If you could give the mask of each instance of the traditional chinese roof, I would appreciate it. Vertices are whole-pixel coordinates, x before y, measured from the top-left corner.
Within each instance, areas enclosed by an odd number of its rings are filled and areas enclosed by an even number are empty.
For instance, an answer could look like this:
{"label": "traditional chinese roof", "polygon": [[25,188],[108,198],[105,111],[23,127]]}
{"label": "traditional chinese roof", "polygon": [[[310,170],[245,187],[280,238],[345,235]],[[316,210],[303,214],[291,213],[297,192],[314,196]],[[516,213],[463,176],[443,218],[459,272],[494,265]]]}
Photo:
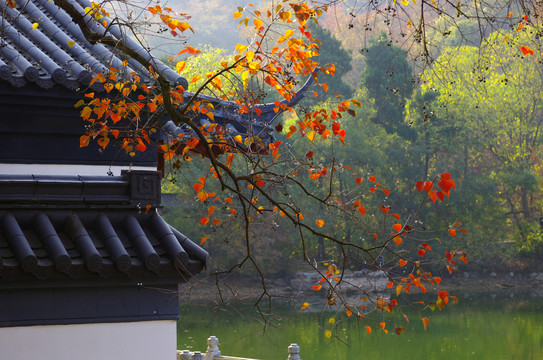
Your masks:
{"label": "traditional chinese roof", "polygon": [[[148,71],[133,59],[123,58],[119,51],[105,45],[89,43],[78,26],[66,12],[49,0],[16,0],[17,7],[11,8],[5,0],[0,0],[0,7],[4,13],[0,19],[0,25],[3,31],[0,49],[0,78],[10,82],[13,86],[20,87],[32,82],[43,88],[49,88],[57,84],[73,89],[85,89],[93,78],[97,73],[108,74],[111,68],[121,69],[126,77],[131,73],[137,74],[146,82],[153,81]],[[111,25],[108,30],[113,36],[124,41],[133,49],[153,63],[158,71],[174,85],[187,84],[184,78],[159,61],[152,58],[144,47],[128,36],[117,25]],[[85,14],[85,8],[91,6],[90,2],[83,0],[68,0],[80,13]],[[95,22],[87,15],[88,24],[95,31],[105,31],[102,24]],[[104,86],[96,82],[92,90],[103,91]],[[123,66],[124,59],[128,62],[128,66]]]}
{"label": "traditional chinese roof", "polygon": [[13,280],[100,279],[131,280],[143,281],[149,279],[164,278],[180,282],[201,271],[206,265],[208,253],[165,222],[155,210],[160,203],[160,175],[156,172],[123,172],[122,176],[100,177],[65,176],[26,176],[0,175],[0,282]]}

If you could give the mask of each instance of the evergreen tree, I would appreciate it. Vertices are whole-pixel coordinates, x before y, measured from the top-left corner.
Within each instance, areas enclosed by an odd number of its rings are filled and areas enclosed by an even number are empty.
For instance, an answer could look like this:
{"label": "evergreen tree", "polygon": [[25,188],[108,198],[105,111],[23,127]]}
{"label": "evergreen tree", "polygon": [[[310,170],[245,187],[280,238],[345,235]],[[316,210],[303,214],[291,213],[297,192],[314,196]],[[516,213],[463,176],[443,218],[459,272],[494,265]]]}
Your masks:
{"label": "evergreen tree", "polygon": [[366,63],[364,71],[362,73],[362,87],[367,87],[370,97],[375,99],[376,114],[372,119],[375,123],[380,124],[385,128],[388,133],[396,133],[406,139],[413,140],[416,136],[416,132],[407,125],[404,120],[403,112],[407,98],[409,98],[414,88],[414,78],[411,67],[407,60],[405,51],[399,47],[392,44],[384,32],[377,39],[371,42],[369,47],[362,52],[365,57]]}
{"label": "evergreen tree", "polygon": [[342,48],[341,42],[335,38],[330,31],[319,26],[315,26],[310,29],[313,36],[320,40],[319,56],[313,59],[324,65],[331,63],[335,65],[335,75],[333,76],[319,74],[319,81],[328,84],[328,91],[324,94],[319,94],[319,97],[333,97],[335,93],[342,95],[345,99],[353,96],[353,89],[342,80],[342,77],[352,69],[351,61],[352,57],[348,51]]}

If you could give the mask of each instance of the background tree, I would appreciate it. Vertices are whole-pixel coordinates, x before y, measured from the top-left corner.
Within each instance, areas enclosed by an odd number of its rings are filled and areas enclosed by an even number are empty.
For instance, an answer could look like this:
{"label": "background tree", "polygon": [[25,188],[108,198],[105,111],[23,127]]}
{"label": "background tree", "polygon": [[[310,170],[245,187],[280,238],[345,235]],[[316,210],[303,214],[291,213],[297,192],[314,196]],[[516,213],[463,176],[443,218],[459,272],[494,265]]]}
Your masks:
{"label": "background tree", "polygon": [[379,37],[370,43],[367,49],[363,50],[365,61],[365,67],[362,73],[362,82],[361,86],[367,88],[369,96],[375,99],[376,114],[372,119],[375,123],[383,125],[388,133],[397,133],[404,138],[409,139],[413,139],[415,134],[404,121],[403,111],[407,98],[409,98],[414,88],[416,81],[412,73],[412,69],[408,62],[406,53],[400,48],[394,45],[384,32]]}

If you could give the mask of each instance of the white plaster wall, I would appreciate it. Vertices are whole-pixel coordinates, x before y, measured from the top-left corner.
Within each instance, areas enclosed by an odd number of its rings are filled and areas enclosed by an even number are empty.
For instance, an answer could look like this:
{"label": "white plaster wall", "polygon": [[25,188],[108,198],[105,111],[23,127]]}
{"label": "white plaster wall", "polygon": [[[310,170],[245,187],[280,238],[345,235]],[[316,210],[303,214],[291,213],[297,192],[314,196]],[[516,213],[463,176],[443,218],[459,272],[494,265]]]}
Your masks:
{"label": "white plaster wall", "polygon": [[106,176],[110,170],[113,175],[118,176],[121,174],[121,170],[138,170],[157,171],[156,167],[150,166],[136,166],[132,167],[128,166],[115,166],[93,165],[75,165],[39,164],[12,164],[0,163],[0,174],[35,175],[91,175]]}
{"label": "white plaster wall", "polygon": [[122,323],[111,323],[68,325],[38,326],[0,328],[0,359],[4,360],[175,360],[177,343],[176,330],[176,322],[172,320],[164,320],[160,321],[153,321]]}

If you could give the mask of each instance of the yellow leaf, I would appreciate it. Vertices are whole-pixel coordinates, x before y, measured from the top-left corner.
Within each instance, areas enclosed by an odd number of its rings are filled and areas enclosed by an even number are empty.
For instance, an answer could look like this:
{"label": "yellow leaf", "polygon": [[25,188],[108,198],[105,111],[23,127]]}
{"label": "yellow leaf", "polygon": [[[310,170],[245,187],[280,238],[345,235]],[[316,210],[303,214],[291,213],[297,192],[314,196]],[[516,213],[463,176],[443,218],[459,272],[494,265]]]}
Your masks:
{"label": "yellow leaf", "polygon": [[294,30],[289,29],[289,31],[288,29],[285,33],[285,37],[287,38],[293,35],[294,34]]}
{"label": "yellow leaf", "polygon": [[396,295],[399,296],[403,287],[403,285],[399,284],[398,286],[397,284],[396,291]]}
{"label": "yellow leaf", "polygon": [[68,41],[67,44],[69,47],[69,48],[73,47],[76,43],[75,41]]}
{"label": "yellow leaf", "polygon": [[254,51],[249,50],[248,52],[247,50],[246,57],[248,62],[251,62],[254,57]]}
{"label": "yellow leaf", "polygon": [[235,141],[239,143],[243,143],[242,136],[240,135],[236,135],[234,138]]}
{"label": "yellow leaf", "polygon": [[262,20],[261,20],[257,18],[253,20],[253,23],[257,29],[261,29],[259,28],[261,27],[263,23]]}
{"label": "yellow leaf", "polygon": [[187,61],[180,61],[176,63],[176,71],[179,73],[185,68],[186,62]]}
{"label": "yellow leaf", "polygon": [[304,302],[301,307],[302,310],[304,310],[308,308],[309,304],[310,303]]}
{"label": "yellow leaf", "polygon": [[329,330],[328,329],[325,333],[325,335],[327,338],[331,338],[332,334],[333,333]]}
{"label": "yellow leaf", "polygon": [[32,28],[34,31],[37,27],[38,29],[39,24],[36,22],[32,24]]}
{"label": "yellow leaf", "polygon": [[314,142],[314,138],[315,138],[316,131],[312,131],[308,133],[307,136],[308,140],[312,142]]}
{"label": "yellow leaf", "polygon": [[238,11],[236,11],[235,13],[234,11],[233,17],[234,15],[234,19],[236,19],[242,16],[242,13]]}
{"label": "yellow leaf", "polygon": [[335,322],[335,318],[330,318],[329,320],[329,324],[334,324]]}

